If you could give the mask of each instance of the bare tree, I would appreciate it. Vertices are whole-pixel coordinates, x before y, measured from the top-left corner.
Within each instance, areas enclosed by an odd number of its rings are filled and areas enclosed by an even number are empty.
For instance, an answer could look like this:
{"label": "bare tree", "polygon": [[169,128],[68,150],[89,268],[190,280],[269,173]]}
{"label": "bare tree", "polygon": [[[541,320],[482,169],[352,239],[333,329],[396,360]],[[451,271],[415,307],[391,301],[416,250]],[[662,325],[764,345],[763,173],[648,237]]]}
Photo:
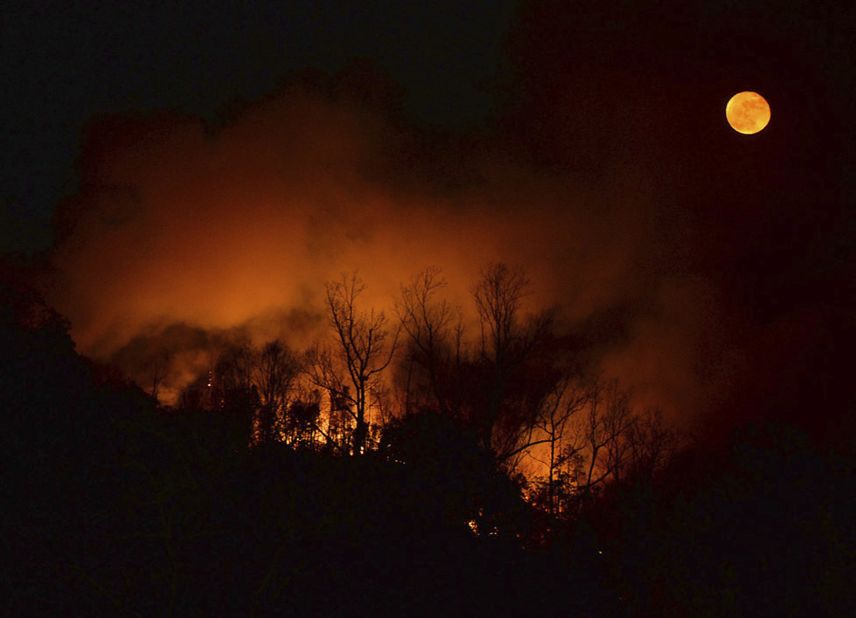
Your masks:
{"label": "bare tree", "polygon": [[343,275],[341,281],[328,283],[326,289],[326,300],[329,322],[335,333],[335,356],[332,350],[317,347],[311,353],[310,379],[329,393],[332,400],[347,401],[353,409],[351,413],[355,422],[351,448],[354,456],[364,452],[368,435],[367,410],[372,389],[382,372],[389,366],[397,347],[398,329],[391,329],[385,314],[374,310],[361,311],[358,306],[359,298],[366,286],[354,272],[350,275]]}
{"label": "bare tree", "polygon": [[628,474],[638,477],[650,479],[656,471],[662,468],[675,453],[681,444],[681,437],[677,431],[667,425],[660,409],[648,410],[635,418],[626,435],[627,451],[628,456],[626,466]]}
{"label": "bare tree", "polygon": [[[519,373],[522,366],[533,358],[539,345],[546,340],[552,325],[552,312],[543,312],[524,320],[522,313],[522,305],[529,282],[523,271],[498,262],[487,267],[472,292],[479,317],[480,331],[479,357],[490,373],[490,383],[487,387],[488,397],[480,424],[480,431],[484,446],[496,450],[494,431],[503,415],[510,384],[515,373]],[[503,458],[509,457],[509,448],[517,452],[518,431],[533,420],[535,413],[550,387],[543,384],[541,390],[529,390],[517,401],[529,410],[518,409],[515,414],[505,414],[502,441],[505,446],[498,450]]]}
{"label": "bare tree", "polygon": [[555,385],[549,396],[545,400],[522,448],[522,452],[546,468],[545,493],[543,497],[549,512],[553,515],[557,515],[561,505],[560,499],[562,479],[570,477],[570,473],[561,474],[568,464],[576,464],[583,446],[580,436],[571,431],[570,422],[585,406],[589,399],[590,393],[577,385],[570,375],[565,374]]}
{"label": "bare tree", "polygon": [[293,385],[300,371],[300,363],[296,354],[287,346],[277,339],[264,345],[258,353],[253,367],[254,379],[261,403],[257,420],[257,437],[259,442],[276,440],[278,426],[283,424]]}
{"label": "bare tree", "polygon": [[354,411],[354,400],[352,396],[346,372],[341,370],[337,363],[337,359],[330,347],[316,344],[307,351],[304,369],[310,383],[321,389],[326,395],[328,406],[326,417],[326,428],[319,423],[316,428],[324,438],[328,447],[343,453],[352,451],[349,445],[353,425],[356,421],[356,415]]}
{"label": "bare tree", "polygon": [[679,444],[679,435],[665,424],[659,411],[650,411],[640,414],[633,411],[631,393],[614,381],[597,380],[584,386],[566,376],[558,383],[520,447],[527,457],[542,465],[546,471],[541,487],[534,495],[554,516],[562,511],[566,500],[576,498],[587,499],[608,481],[620,481],[628,476],[649,478],[666,463]]}
{"label": "bare tree", "polygon": [[285,418],[285,432],[286,440],[290,445],[300,448],[310,448],[316,445],[317,434],[328,435],[319,428],[321,395],[316,388],[315,390],[295,398],[289,406],[288,413]]}
{"label": "bare tree", "polygon": [[254,373],[256,361],[255,352],[249,342],[242,342],[235,344],[229,345],[218,354],[212,370],[209,374],[209,388],[211,395],[211,409],[229,410],[250,413],[256,409],[258,402],[258,393],[254,381]]}
{"label": "bare tree", "polygon": [[630,394],[618,386],[617,382],[613,381],[606,384],[596,382],[592,388],[587,413],[582,429],[582,433],[588,458],[587,470],[581,484],[585,495],[591,494],[594,489],[610,477],[616,478],[620,476],[628,456],[626,438],[634,423],[634,418],[630,404]]}
{"label": "bare tree", "polygon": [[522,347],[526,343],[520,330],[520,316],[521,306],[529,281],[521,269],[512,268],[502,263],[488,265],[473,290],[473,296],[480,319],[481,339],[480,354],[501,368],[514,361],[523,352]]}
{"label": "bare tree", "polygon": [[601,410],[604,412],[602,422],[603,434],[606,441],[605,448],[606,461],[605,472],[611,475],[613,479],[618,480],[622,477],[630,458],[630,450],[627,438],[638,420],[632,409],[630,392],[619,388],[616,382],[607,387],[606,406]]}
{"label": "bare tree", "polygon": [[[411,385],[413,380],[413,364],[417,365],[427,377],[428,387],[437,409],[443,413],[449,413],[448,391],[444,384],[451,360],[460,362],[461,326],[460,314],[444,299],[437,298],[438,292],[447,286],[439,268],[429,267],[413,277],[409,283],[401,287],[401,299],[395,304],[402,328],[408,339],[407,374],[405,409],[410,410]],[[450,358],[455,349],[454,359]]]}

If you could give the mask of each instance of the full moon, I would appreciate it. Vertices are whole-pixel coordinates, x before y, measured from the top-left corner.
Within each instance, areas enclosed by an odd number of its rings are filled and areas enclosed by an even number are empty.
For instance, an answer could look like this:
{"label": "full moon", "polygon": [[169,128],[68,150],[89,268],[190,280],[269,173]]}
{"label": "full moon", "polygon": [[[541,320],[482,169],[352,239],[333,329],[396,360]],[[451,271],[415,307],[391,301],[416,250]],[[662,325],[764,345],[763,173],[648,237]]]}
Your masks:
{"label": "full moon", "polygon": [[726,106],[726,118],[731,127],[736,131],[742,134],[756,134],[765,128],[769,122],[771,115],[770,107],[767,102],[760,94],[750,91],[742,91],[731,97]]}

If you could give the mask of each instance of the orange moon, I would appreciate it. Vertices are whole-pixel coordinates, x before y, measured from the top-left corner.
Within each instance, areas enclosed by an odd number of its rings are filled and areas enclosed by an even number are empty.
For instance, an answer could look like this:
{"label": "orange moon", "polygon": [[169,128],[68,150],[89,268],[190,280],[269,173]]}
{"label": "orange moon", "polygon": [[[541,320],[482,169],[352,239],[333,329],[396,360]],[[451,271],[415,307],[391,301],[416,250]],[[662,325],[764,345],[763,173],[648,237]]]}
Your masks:
{"label": "orange moon", "polygon": [[764,129],[770,121],[771,113],[769,105],[765,99],[758,93],[750,91],[745,91],[735,94],[728,102],[726,108],[726,118],[731,127],[740,134],[755,134]]}

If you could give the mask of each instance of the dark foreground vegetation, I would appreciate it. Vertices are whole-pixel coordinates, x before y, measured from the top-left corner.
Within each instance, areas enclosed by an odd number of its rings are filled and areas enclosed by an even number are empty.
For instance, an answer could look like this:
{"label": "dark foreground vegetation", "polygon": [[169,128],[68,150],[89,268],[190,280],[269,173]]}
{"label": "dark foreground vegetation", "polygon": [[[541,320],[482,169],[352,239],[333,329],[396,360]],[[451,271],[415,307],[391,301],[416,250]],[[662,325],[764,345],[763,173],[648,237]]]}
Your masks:
{"label": "dark foreground vegetation", "polygon": [[163,409],[145,392],[77,355],[63,319],[16,281],[3,282],[0,311],[1,498],[3,615],[155,615],[708,616],[845,616],[854,610],[856,491],[850,454],[821,448],[795,429],[772,425],[745,427],[716,449],[698,441],[685,444],[654,470],[630,470],[556,508],[551,494],[547,508],[523,478],[512,474],[472,427],[428,406],[388,422],[374,444],[361,455],[300,440],[249,440],[253,419],[233,405],[218,409]]}

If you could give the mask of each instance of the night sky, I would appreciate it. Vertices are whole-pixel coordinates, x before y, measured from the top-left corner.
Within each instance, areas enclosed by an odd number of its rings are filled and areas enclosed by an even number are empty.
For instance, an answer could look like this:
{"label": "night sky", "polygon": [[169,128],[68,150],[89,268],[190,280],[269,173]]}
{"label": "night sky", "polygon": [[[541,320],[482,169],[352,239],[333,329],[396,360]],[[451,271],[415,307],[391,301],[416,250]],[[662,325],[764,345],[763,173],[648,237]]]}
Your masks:
{"label": "night sky", "polygon": [[[821,397],[833,418],[847,405],[843,342],[851,331],[855,85],[851,57],[856,12],[845,3],[701,2],[623,3],[509,2],[354,3],[313,1],[285,3],[183,3],[179,10],[154,3],[5,3],[0,26],[3,102],[2,249],[43,253],[52,275],[41,283],[49,300],[70,319],[80,351],[118,363],[134,376],[153,346],[181,355],[177,389],[196,371],[191,352],[212,334],[235,329],[257,337],[286,333],[297,340],[311,335],[320,283],[345,269],[360,268],[381,305],[410,272],[439,263],[460,299],[484,261],[500,259],[522,264],[532,273],[537,300],[559,305],[567,330],[584,333],[598,369],[633,386],[644,400],[680,417],[730,418],[765,408],[787,417],[806,416],[803,403]],[[772,123],[757,136],[737,135],[725,123],[724,108],[731,94],[756,89],[772,104]]]}

